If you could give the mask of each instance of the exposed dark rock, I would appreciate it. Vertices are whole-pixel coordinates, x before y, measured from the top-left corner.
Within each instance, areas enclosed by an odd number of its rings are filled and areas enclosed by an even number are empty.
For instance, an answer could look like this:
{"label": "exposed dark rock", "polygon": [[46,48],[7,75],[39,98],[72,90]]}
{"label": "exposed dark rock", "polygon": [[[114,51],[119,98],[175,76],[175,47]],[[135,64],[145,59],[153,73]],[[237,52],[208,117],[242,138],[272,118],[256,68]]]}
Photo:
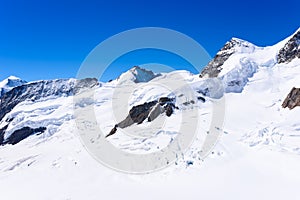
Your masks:
{"label": "exposed dark rock", "polygon": [[209,88],[205,88],[197,91],[198,93],[203,95],[204,96],[210,96],[208,95],[209,93]]}
{"label": "exposed dark rock", "polygon": [[167,116],[170,117],[173,113],[174,104],[172,104],[168,103],[165,107],[165,111]]}
{"label": "exposed dark rock", "polygon": [[6,122],[10,122],[14,120],[14,118],[8,118],[7,117]]}
{"label": "exposed dark rock", "polygon": [[193,100],[185,102],[184,101],[183,105],[188,106],[186,105],[195,104],[195,101]]}
{"label": "exposed dark rock", "polygon": [[277,56],[277,62],[280,63],[287,63],[291,61],[297,57],[298,58],[300,58],[300,46],[299,48],[300,42],[300,31],[298,31],[285,45],[279,52]]}
{"label": "exposed dark rock", "polygon": [[0,129],[0,145],[2,145],[4,141],[4,135],[6,130],[8,126],[8,123],[7,125]]}
{"label": "exposed dark rock", "polygon": [[197,98],[197,99],[204,103],[205,103],[206,100],[204,100],[206,99],[200,96],[198,97]]}
{"label": "exposed dark rock", "polygon": [[150,111],[157,103],[157,101],[150,101],[152,102],[147,102],[143,104],[135,106],[134,106],[130,109],[129,114],[126,118],[126,119],[116,125],[121,128],[125,128],[135,123],[140,124],[148,117]]}
{"label": "exposed dark rock", "polygon": [[173,102],[174,99],[166,97],[162,97],[157,101],[146,102],[146,103],[140,105],[134,106],[130,109],[129,114],[124,120],[114,126],[114,127],[106,137],[108,137],[116,133],[118,127],[119,128],[125,128],[135,123],[140,125],[146,118],[150,122],[154,120],[161,114],[165,112],[168,117],[170,117],[173,113],[175,108],[179,109],[177,108]]}
{"label": "exposed dark rock", "polygon": [[24,127],[15,131],[10,135],[8,139],[4,140],[4,135],[6,130],[8,126],[7,124],[6,126],[1,129],[0,130],[0,145],[10,144],[14,145],[25,139],[30,136],[30,135],[43,133],[46,129],[46,127],[32,128],[28,127]]}
{"label": "exposed dark rock", "polygon": [[108,137],[116,133],[118,125],[115,125],[114,127],[106,137]]}
{"label": "exposed dark rock", "polygon": [[289,107],[287,108],[292,109],[296,107],[296,106],[300,106],[300,88],[295,88],[294,86],[284,101],[282,105],[283,108]]}
{"label": "exposed dark rock", "polygon": [[5,144],[10,144],[14,145],[25,139],[31,135],[35,134],[39,134],[43,133],[46,129],[46,127],[32,128],[28,127],[24,127],[20,129],[13,132],[11,136],[5,142]]}
{"label": "exposed dark rock", "polygon": [[159,100],[160,105],[162,106],[169,102],[171,102],[175,99],[167,97],[166,97],[161,97]]}
{"label": "exposed dark rock", "polygon": [[203,70],[200,75],[201,78],[207,76],[209,77],[207,78],[216,77],[217,77],[220,72],[221,72],[222,68],[223,67],[221,67],[224,63],[235,51],[234,52],[234,47],[236,44],[235,40],[231,40],[225,44],[223,48],[219,50],[219,51],[213,59],[208,64]]}

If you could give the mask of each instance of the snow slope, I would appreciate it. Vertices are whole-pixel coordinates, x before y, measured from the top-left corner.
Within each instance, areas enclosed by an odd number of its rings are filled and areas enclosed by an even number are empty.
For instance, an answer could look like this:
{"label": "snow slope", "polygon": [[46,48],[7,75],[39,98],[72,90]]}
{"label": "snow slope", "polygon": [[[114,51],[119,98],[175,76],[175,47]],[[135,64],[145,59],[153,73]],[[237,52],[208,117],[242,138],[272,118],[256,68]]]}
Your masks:
{"label": "snow slope", "polygon": [[[241,44],[224,63],[217,79],[221,81],[225,88],[217,88],[213,80],[200,77],[185,71],[177,71],[146,79],[136,79],[131,71],[121,75],[121,79],[96,86],[94,98],[85,98],[73,105],[73,95],[51,95],[35,102],[28,100],[17,105],[0,121],[0,129],[10,122],[6,135],[12,133],[14,129],[26,126],[44,125],[48,129],[40,135],[33,135],[15,145],[0,146],[0,184],[1,196],[5,199],[107,199],[195,199],[293,199],[298,194],[300,158],[300,107],[288,111],[280,106],[292,87],[300,87],[300,59],[296,58],[290,62],[277,64],[277,54],[293,35],[285,40],[271,47],[258,47],[242,40],[233,39]],[[103,113],[96,116],[104,133],[109,132],[119,119],[124,119],[132,106],[153,100],[159,97],[174,95],[174,91],[157,83],[178,81],[183,80],[191,86],[196,97],[203,97],[207,101],[185,106],[179,103],[180,108],[169,119],[162,115],[151,124],[146,122],[140,125],[135,125],[119,131],[108,139],[112,144],[125,151],[133,153],[149,153],[166,146],[178,135],[178,126],[181,122],[188,123],[190,119],[181,119],[182,114],[197,108],[200,127],[196,138],[189,150],[178,157],[175,163],[166,169],[153,173],[138,176],[116,172],[101,165],[85,150],[79,138],[74,118],[74,111],[92,107],[96,113]],[[200,156],[199,150],[206,136],[212,117],[212,104],[224,94],[226,99],[226,116],[222,135],[214,149],[206,159]],[[127,92],[128,82],[122,82],[118,80],[129,80],[131,86],[135,85],[133,91],[129,94],[128,103],[120,104],[117,117],[112,111],[112,99],[122,102],[122,95],[114,91]],[[151,131],[155,133],[151,138],[135,138],[125,133],[139,129],[138,136]],[[82,112],[82,123],[89,125]],[[164,121],[163,129],[159,122]]]}

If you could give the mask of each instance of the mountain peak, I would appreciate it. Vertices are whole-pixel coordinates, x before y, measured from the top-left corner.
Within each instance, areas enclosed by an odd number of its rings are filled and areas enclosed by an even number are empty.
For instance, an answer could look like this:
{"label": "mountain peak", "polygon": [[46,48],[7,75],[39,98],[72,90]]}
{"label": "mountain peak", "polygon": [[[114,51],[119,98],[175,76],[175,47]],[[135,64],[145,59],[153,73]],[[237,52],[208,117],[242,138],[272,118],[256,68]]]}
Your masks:
{"label": "mountain peak", "polygon": [[145,69],[138,66],[135,66],[129,70],[121,75],[118,79],[119,81],[119,83],[128,83],[132,82],[136,83],[147,82],[161,75],[162,74],[156,74],[150,70]]}
{"label": "mountain peak", "polygon": [[220,51],[231,50],[232,50],[234,54],[234,52],[244,53],[249,52],[249,53],[253,52],[256,46],[253,44],[245,40],[239,38],[233,37],[232,37],[230,41],[228,41]]}
{"label": "mountain peak", "polygon": [[9,77],[0,82],[0,97],[4,94],[9,91],[15,87],[22,85],[26,83],[27,83],[27,82],[15,76],[9,76]]}
{"label": "mountain peak", "polygon": [[219,73],[220,73],[222,69],[222,65],[229,59],[229,57],[235,53],[253,53],[257,47],[253,44],[249,42],[248,41],[233,37],[232,39],[225,43],[225,44],[219,51],[213,59],[213,60],[209,62],[200,75],[200,77],[217,77]]}
{"label": "mountain peak", "polygon": [[6,79],[13,80],[22,80],[20,78],[12,75],[10,76]]}

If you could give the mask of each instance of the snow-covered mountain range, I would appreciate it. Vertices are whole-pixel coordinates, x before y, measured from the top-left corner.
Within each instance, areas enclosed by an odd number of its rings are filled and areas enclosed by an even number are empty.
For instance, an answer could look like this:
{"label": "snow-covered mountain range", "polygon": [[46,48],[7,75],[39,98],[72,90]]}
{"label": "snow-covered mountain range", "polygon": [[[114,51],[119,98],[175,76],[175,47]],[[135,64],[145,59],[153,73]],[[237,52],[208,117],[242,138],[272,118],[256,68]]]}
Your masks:
{"label": "snow-covered mountain range", "polygon": [[[293,87],[300,87],[300,29],[289,37],[273,46],[259,47],[241,39],[233,38],[225,44],[213,59],[204,69],[200,75],[181,70],[168,73],[157,74],[139,67],[135,67],[124,73],[117,79],[107,83],[101,83],[92,78],[80,80],[73,79],[26,82],[14,77],[10,77],[0,83],[1,98],[0,111],[0,181],[1,195],[5,199],[95,199],[103,198],[116,199],[125,198],[122,194],[131,199],[178,199],[179,197],[193,199],[271,199],[294,198],[297,194],[300,177],[298,170],[300,166],[300,108],[296,107],[292,110],[282,108],[282,103]],[[181,119],[181,115],[197,108],[200,129],[191,147],[180,155],[170,167],[156,173],[140,176],[124,174],[111,170],[99,164],[87,153],[78,136],[74,112],[89,107],[95,110],[97,120],[104,134],[108,135],[117,125],[118,129],[106,139],[114,145],[125,152],[144,154],[156,151],[168,145],[178,134],[178,124],[189,123],[189,119]],[[209,156],[205,159],[201,156],[200,148],[209,130],[209,125],[212,120],[212,104],[223,96],[226,100],[226,115],[223,127],[215,127],[222,129],[223,134]],[[186,98],[181,101],[176,93],[168,88],[162,87],[160,83],[174,82],[185,81],[192,89],[197,100]],[[113,112],[112,99],[122,101],[120,92],[129,85],[135,88],[129,95],[128,104],[117,107],[118,117]],[[84,98],[74,103],[73,95],[86,92],[91,88],[95,91],[94,98]],[[137,120],[120,126],[127,116],[134,112]],[[149,126],[154,127],[150,130],[155,133],[152,137],[146,138],[133,136],[146,134]],[[78,118],[84,124],[88,124],[83,115]],[[133,131],[140,131],[132,136],[124,133]],[[223,87],[216,85],[214,80],[220,81]],[[171,105],[172,114],[165,105]],[[165,104],[161,104],[162,99],[168,100]],[[89,138],[95,142],[97,138]]]}

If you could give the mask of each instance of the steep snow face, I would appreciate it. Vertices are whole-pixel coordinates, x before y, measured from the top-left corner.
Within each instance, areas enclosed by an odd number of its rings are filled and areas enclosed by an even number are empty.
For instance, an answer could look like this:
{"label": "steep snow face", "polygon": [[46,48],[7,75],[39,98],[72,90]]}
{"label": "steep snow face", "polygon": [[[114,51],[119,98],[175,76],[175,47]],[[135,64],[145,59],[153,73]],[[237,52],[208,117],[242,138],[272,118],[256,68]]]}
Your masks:
{"label": "steep snow face", "polygon": [[19,78],[14,76],[11,76],[6,79],[0,82],[0,97],[13,88],[24,84],[27,82],[25,81],[24,81]]}
{"label": "steep snow face", "polygon": [[161,75],[159,74],[155,74],[151,71],[141,68],[137,66],[134,67],[128,71],[124,73],[118,78],[119,84],[134,83],[138,83],[147,82]]}

